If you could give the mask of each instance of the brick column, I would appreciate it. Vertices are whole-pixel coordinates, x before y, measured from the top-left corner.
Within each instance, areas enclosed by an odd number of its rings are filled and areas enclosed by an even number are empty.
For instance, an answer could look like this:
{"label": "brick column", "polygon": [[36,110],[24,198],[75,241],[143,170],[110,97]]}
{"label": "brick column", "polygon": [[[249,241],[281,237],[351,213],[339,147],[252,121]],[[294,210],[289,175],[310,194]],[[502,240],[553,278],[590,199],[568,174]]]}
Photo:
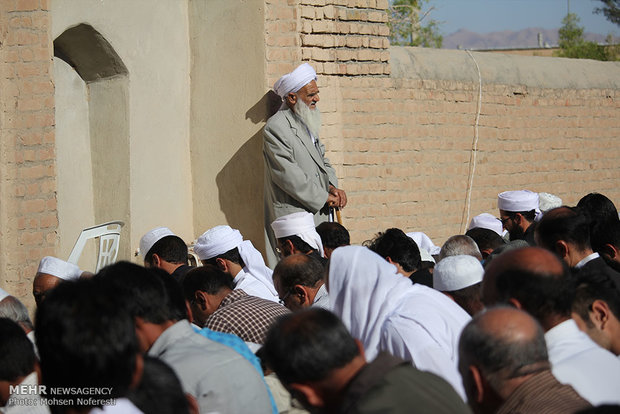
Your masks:
{"label": "brick column", "polygon": [[52,78],[53,52],[49,6],[49,0],[1,0],[0,5],[0,104],[2,109],[0,117],[0,286],[32,307],[31,283],[41,257],[55,254],[57,242],[57,225],[54,130],[54,86]]}

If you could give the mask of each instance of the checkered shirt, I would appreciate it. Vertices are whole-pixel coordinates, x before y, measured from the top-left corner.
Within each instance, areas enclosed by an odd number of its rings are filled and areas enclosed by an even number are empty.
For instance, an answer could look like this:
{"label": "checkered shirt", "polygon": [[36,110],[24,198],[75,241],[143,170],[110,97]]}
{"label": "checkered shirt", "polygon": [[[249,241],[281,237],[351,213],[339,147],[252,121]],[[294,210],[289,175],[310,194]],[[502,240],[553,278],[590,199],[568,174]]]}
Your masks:
{"label": "checkered shirt", "polygon": [[268,330],[278,317],[290,313],[288,309],[281,305],[272,301],[249,295],[241,289],[234,290],[225,297],[216,311],[206,319],[205,327],[211,330],[235,334],[245,341],[261,344],[265,341]]}

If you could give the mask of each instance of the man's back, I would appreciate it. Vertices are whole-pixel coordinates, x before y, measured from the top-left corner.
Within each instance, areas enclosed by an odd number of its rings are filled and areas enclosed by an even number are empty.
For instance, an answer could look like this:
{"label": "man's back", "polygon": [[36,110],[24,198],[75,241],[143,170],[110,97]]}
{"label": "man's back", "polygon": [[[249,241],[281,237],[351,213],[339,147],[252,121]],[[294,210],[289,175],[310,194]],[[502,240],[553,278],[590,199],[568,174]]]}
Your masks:
{"label": "man's back", "polygon": [[222,301],[217,310],[206,319],[205,327],[217,331],[232,333],[238,336],[246,342],[262,344],[270,327],[277,318],[283,315],[290,313],[290,311],[280,304],[260,298],[248,295],[242,290],[237,289],[228,294]]}
{"label": "man's back", "polygon": [[159,358],[170,365],[178,376],[185,392],[191,394],[197,401],[201,412],[242,413],[248,412],[271,413],[272,409],[267,389],[262,379],[254,367],[238,353],[224,346],[195,333],[187,321],[183,320],[178,322],[166,329],[156,341],[148,352],[151,355]]}
{"label": "man's back", "polygon": [[556,326],[545,333],[549,357],[552,367],[552,374],[562,383],[569,384],[584,398],[594,405],[606,403],[620,404],[620,360],[611,353],[595,344],[585,333],[580,331],[574,321],[570,319]]}
{"label": "man's back", "polygon": [[340,412],[349,414],[358,413],[387,413],[391,414],[416,412],[437,414],[446,413],[470,413],[469,409],[450,385],[443,379],[431,373],[420,371],[414,368],[409,364],[387,353],[381,353],[374,361],[366,365],[356,376],[348,386]]}

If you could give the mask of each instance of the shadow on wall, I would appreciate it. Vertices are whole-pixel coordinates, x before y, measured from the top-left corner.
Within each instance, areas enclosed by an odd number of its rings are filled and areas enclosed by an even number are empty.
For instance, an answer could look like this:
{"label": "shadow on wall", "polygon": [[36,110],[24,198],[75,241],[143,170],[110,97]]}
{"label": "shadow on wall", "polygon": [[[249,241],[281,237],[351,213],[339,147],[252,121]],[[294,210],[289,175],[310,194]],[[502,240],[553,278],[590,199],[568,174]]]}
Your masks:
{"label": "shadow on wall", "polygon": [[230,206],[226,208],[222,208],[227,222],[232,228],[239,229],[245,239],[250,239],[256,248],[264,252],[263,220],[263,179],[264,169],[262,151],[263,143],[262,128],[248,140],[230,159],[216,177],[216,182],[218,189],[220,206]]}
{"label": "shadow on wall", "polygon": [[281,104],[282,100],[273,90],[270,90],[254,105],[246,112],[245,117],[246,119],[250,119],[254,124],[258,124],[264,122],[277,112]]}

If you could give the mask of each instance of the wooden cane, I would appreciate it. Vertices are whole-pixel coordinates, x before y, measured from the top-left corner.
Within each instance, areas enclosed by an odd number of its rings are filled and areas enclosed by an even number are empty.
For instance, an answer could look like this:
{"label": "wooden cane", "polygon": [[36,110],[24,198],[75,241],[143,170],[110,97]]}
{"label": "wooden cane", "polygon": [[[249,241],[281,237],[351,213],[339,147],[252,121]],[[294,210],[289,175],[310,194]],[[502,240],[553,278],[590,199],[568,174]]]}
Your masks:
{"label": "wooden cane", "polygon": [[337,221],[340,225],[342,225],[342,221],[340,209],[339,208],[335,208]]}

